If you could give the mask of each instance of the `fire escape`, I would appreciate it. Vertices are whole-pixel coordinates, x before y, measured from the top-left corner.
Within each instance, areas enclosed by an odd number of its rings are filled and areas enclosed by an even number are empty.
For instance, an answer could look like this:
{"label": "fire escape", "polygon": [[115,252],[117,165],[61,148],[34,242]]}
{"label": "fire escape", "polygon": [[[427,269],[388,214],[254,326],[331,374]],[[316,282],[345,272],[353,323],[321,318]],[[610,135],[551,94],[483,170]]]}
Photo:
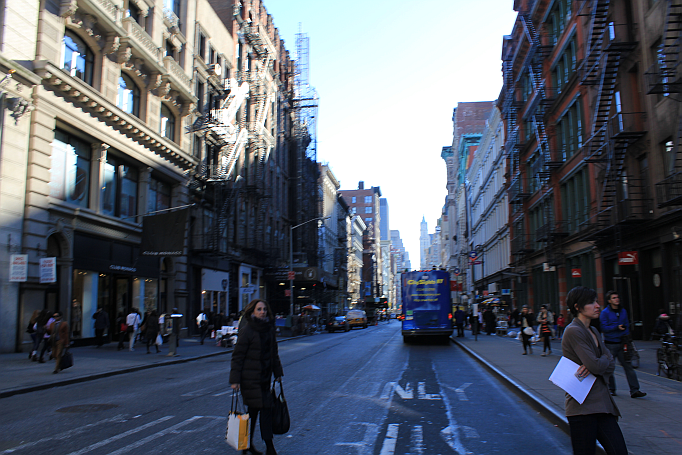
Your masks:
{"label": "fire escape", "polygon": [[[667,96],[672,93],[682,93],[682,83],[677,75],[677,69],[680,63],[680,43],[682,27],[682,0],[667,0],[666,17],[657,63],[649,69],[645,75],[649,89],[647,94],[657,94]],[[678,106],[678,129],[676,139],[673,146],[675,159],[666,170],[667,177],[656,185],[656,192],[658,208],[682,205],[682,153],[680,149],[682,142],[682,115],[680,115]]]}
{"label": "fire escape", "polygon": [[620,246],[620,231],[626,225],[640,223],[648,217],[649,205],[643,180],[629,173],[626,164],[626,154],[628,147],[645,135],[642,112],[623,112],[620,91],[616,90],[620,61],[638,45],[630,36],[633,32],[630,27],[609,22],[609,0],[595,0],[592,7],[586,55],[580,68],[582,85],[593,85],[596,91],[590,136],[583,146],[583,155],[585,162],[594,163],[599,167],[601,180],[597,189],[597,208],[591,211],[589,219],[581,225],[584,240],[600,240],[615,237],[616,245]]}

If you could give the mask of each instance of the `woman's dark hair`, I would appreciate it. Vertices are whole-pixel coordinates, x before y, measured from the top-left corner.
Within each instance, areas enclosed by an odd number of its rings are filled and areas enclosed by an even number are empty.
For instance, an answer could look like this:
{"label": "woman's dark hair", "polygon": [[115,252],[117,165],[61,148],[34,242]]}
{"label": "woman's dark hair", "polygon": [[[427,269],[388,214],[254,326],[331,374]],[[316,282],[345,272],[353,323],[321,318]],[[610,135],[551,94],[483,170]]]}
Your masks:
{"label": "woman's dark hair", "polygon": [[597,292],[593,289],[581,286],[577,286],[570,290],[567,296],[566,303],[567,307],[573,316],[576,317],[585,306],[594,302],[597,297]]}
{"label": "woman's dark hair", "polygon": [[270,318],[274,317],[272,311],[268,303],[263,299],[254,299],[244,308],[243,313],[244,311],[243,317],[247,318],[250,318],[259,302],[263,302],[265,304],[267,312],[267,316]]}

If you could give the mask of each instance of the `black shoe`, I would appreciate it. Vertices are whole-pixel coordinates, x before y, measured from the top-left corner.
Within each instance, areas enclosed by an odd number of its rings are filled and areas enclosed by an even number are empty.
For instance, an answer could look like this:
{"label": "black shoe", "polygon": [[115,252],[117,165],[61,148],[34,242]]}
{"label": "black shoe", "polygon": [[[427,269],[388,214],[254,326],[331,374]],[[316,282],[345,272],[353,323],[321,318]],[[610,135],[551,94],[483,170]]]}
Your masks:
{"label": "black shoe", "polygon": [[616,391],[610,391],[611,396],[617,396],[617,395]]}
{"label": "black shoe", "polygon": [[242,451],[242,454],[245,455],[249,454],[256,455],[262,455],[262,452],[261,452],[257,450],[253,447],[253,442],[251,442],[250,447],[251,448]]}
{"label": "black shoe", "polygon": [[637,391],[631,394],[631,398],[638,398],[643,397],[647,395],[645,392]]}
{"label": "black shoe", "polygon": [[272,440],[268,440],[270,441],[265,441],[266,445],[266,455],[277,455],[277,453],[274,447]]}
{"label": "black shoe", "polygon": [[40,363],[46,363],[46,361],[42,358],[41,358],[37,361]]}

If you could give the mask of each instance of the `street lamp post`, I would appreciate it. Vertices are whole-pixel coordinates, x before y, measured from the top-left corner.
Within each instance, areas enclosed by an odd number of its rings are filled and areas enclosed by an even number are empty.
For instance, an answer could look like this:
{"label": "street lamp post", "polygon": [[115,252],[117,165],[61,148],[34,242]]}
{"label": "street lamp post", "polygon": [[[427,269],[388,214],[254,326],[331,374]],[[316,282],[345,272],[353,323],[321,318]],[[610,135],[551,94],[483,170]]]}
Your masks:
{"label": "street lamp post", "polygon": [[293,317],[294,311],[294,297],[293,284],[295,276],[294,272],[293,263],[293,233],[294,229],[314,221],[318,221],[330,218],[331,217],[320,217],[314,218],[299,224],[295,226],[290,226],[290,242],[289,249],[290,269],[289,273],[290,289],[290,316]]}

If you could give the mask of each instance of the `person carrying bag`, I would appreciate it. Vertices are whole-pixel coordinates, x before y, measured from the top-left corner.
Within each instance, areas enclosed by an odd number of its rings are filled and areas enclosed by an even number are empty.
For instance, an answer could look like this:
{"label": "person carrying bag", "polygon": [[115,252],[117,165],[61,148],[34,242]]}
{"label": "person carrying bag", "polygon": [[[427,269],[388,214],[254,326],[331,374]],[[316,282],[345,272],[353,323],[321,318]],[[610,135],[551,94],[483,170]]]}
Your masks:
{"label": "person carrying bag", "polygon": [[240,395],[238,390],[233,391],[231,408],[228,417],[225,439],[230,446],[237,450],[248,451],[250,444],[250,419],[249,414],[245,412],[243,400],[241,404],[241,411],[239,406],[240,400]]}
{"label": "person carrying bag", "polygon": [[[274,381],[272,387],[272,391],[271,391],[274,404],[273,407],[273,424],[272,422],[273,433],[278,435],[285,434],[290,430],[290,419],[287,402],[284,396],[282,382],[281,381]],[[276,384],[279,383],[279,393],[276,392]]]}

